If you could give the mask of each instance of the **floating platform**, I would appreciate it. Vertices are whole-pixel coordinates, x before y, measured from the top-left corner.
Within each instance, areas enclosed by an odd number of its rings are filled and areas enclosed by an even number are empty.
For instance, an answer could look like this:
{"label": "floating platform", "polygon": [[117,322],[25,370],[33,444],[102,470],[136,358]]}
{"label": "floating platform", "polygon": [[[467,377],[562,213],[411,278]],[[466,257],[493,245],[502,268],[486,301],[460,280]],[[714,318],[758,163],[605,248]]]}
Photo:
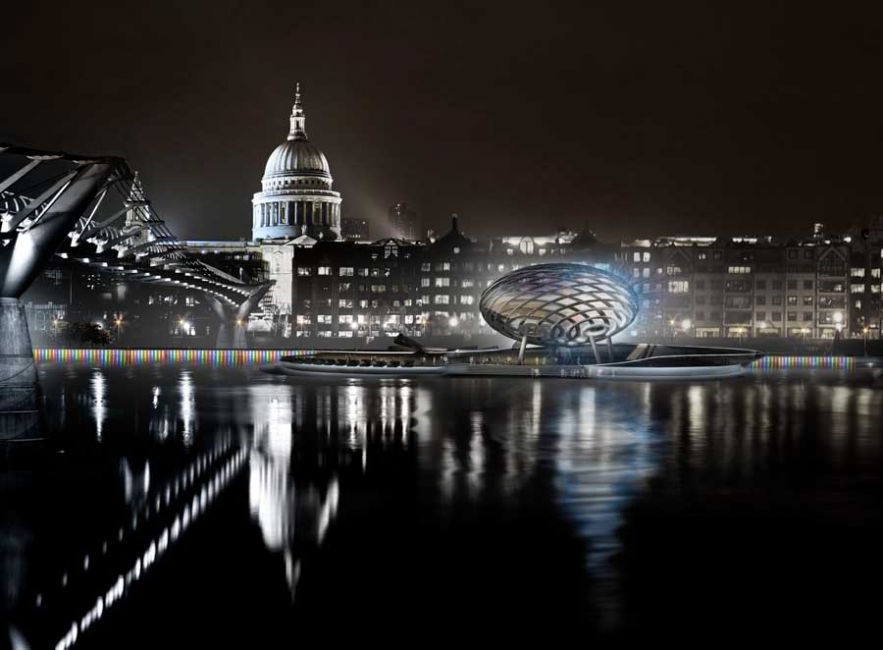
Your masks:
{"label": "floating platform", "polygon": [[465,350],[425,350],[364,351],[346,350],[316,352],[311,355],[284,356],[268,370],[273,373],[298,376],[383,377],[448,376],[452,377],[475,376],[582,379],[716,379],[737,376],[743,373],[745,367],[763,356],[759,351],[734,348],[710,348],[695,346],[676,346],[616,344],[598,348],[598,359],[592,349],[578,348],[551,349],[545,348],[528,348],[521,356],[517,350],[501,349]]}

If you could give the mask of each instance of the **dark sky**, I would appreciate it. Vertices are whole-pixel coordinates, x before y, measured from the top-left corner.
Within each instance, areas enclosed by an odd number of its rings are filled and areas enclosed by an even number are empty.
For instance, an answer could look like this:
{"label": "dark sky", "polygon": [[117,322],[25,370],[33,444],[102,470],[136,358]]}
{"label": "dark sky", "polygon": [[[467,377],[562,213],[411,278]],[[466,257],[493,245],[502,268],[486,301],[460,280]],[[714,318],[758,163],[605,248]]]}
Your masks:
{"label": "dark sky", "polygon": [[381,235],[388,205],[400,199],[415,205],[426,226],[444,229],[454,211],[469,234],[538,234],[588,224],[605,239],[667,234],[802,233],[818,220],[835,230],[863,224],[883,210],[883,82],[883,12],[872,3],[752,2],[431,2],[233,2],[140,2],[5,3],[0,16],[0,140],[41,147],[124,155],[141,174],[159,210],[181,238],[236,238],[250,235],[250,203],[270,151],[286,137],[295,81],[303,83],[308,134],[327,154],[346,215],[368,217]]}

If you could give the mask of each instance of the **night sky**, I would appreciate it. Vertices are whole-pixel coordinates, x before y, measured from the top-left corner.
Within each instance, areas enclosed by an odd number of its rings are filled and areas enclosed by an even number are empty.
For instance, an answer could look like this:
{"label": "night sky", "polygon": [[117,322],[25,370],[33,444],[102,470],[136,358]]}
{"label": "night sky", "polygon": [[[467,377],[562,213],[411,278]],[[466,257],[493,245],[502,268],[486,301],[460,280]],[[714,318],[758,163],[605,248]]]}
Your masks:
{"label": "night sky", "polygon": [[450,212],[460,213],[462,228],[472,235],[550,233],[560,225],[578,229],[587,224],[606,240],[668,234],[804,234],[819,220],[835,230],[864,225],[883,210],[881,10],[870,3],[746,2],[437,2],[428,4],[387,2],[143,2],[3,3],[0,51],[0,140],[50,149],[123,155],[139,170],[158,209],[180,237],[225,239],[250,236],[252,194],[257,190],[267,156],[286,137],[295,81],[302,82],[309,137],[327,153],[345,216],[369,217],[376,235],[386,234],[386,208],[396,200],[412,203],[428,228],[446,229]]}

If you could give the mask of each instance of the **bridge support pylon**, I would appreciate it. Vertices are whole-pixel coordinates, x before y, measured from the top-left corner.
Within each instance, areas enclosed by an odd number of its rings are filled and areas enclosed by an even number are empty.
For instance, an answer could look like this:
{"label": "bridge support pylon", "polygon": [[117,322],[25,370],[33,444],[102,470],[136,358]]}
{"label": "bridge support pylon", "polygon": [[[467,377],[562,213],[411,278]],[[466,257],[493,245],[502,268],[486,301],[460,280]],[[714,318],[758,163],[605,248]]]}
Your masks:
{"label": "bridge support pylon", "polygon": [[0,441],[15,438],[39,437],[38,396],[38,379],[36,366],[23,304],[16,298],[0,298],[0,362]]}
{"label": "bridge support pylon", "polygon": [[248,347],[247,333],[246,328],[248,315],[256,308],[260,300],[267,292],[271,285],[267,284],[258,287],[240,304],[234,310],[233,306],[222,302],[216,296],[209,296],[209,302],[215,314],[220,321],[216,343],[216,348],[227,349],[244,349]]}

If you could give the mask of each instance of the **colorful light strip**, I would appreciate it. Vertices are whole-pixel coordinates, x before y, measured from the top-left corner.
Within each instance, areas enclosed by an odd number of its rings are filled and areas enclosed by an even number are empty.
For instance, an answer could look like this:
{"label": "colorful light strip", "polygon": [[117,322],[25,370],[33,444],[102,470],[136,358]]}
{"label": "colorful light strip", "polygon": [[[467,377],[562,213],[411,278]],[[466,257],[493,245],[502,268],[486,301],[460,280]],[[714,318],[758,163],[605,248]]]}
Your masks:
{"label": "colorful light strip", "polygon": [[854,357],[834,356],[787,356],[770,355],[763,357],[750,366],[749,370],[782,370],[803,368],[816,369],[825,369],[846,370],[853,369],[856,365]]}
{"label": "colorful light strip", "polygon": [[303,356],[313,353],[306,350],[252,349],[138,349],[85,348],[36,348],[34,352],[35,360],[40,363],[88,364],[102,366],[132,366],[152,364],[165,365],[187,364],[192,365],[230,367],[274,363],[283,355],[296,356]]}
{"label": "colorful light strip", "polygon": [[[282,356],[307,356],[313,354],[313,350],[249,349],[125,349],[101,348],[37,348],[34,352],[35,360],[39,363],[89,364],[103,366],[133,366],[150,364],[169,365],[187,364],[192,365],[228,367],[275,363]],[[791,356],[767,355],[749,366],[749,370],[782,370],[802,368],[848,370],[856,367],[855,357],[831,356]]]}

